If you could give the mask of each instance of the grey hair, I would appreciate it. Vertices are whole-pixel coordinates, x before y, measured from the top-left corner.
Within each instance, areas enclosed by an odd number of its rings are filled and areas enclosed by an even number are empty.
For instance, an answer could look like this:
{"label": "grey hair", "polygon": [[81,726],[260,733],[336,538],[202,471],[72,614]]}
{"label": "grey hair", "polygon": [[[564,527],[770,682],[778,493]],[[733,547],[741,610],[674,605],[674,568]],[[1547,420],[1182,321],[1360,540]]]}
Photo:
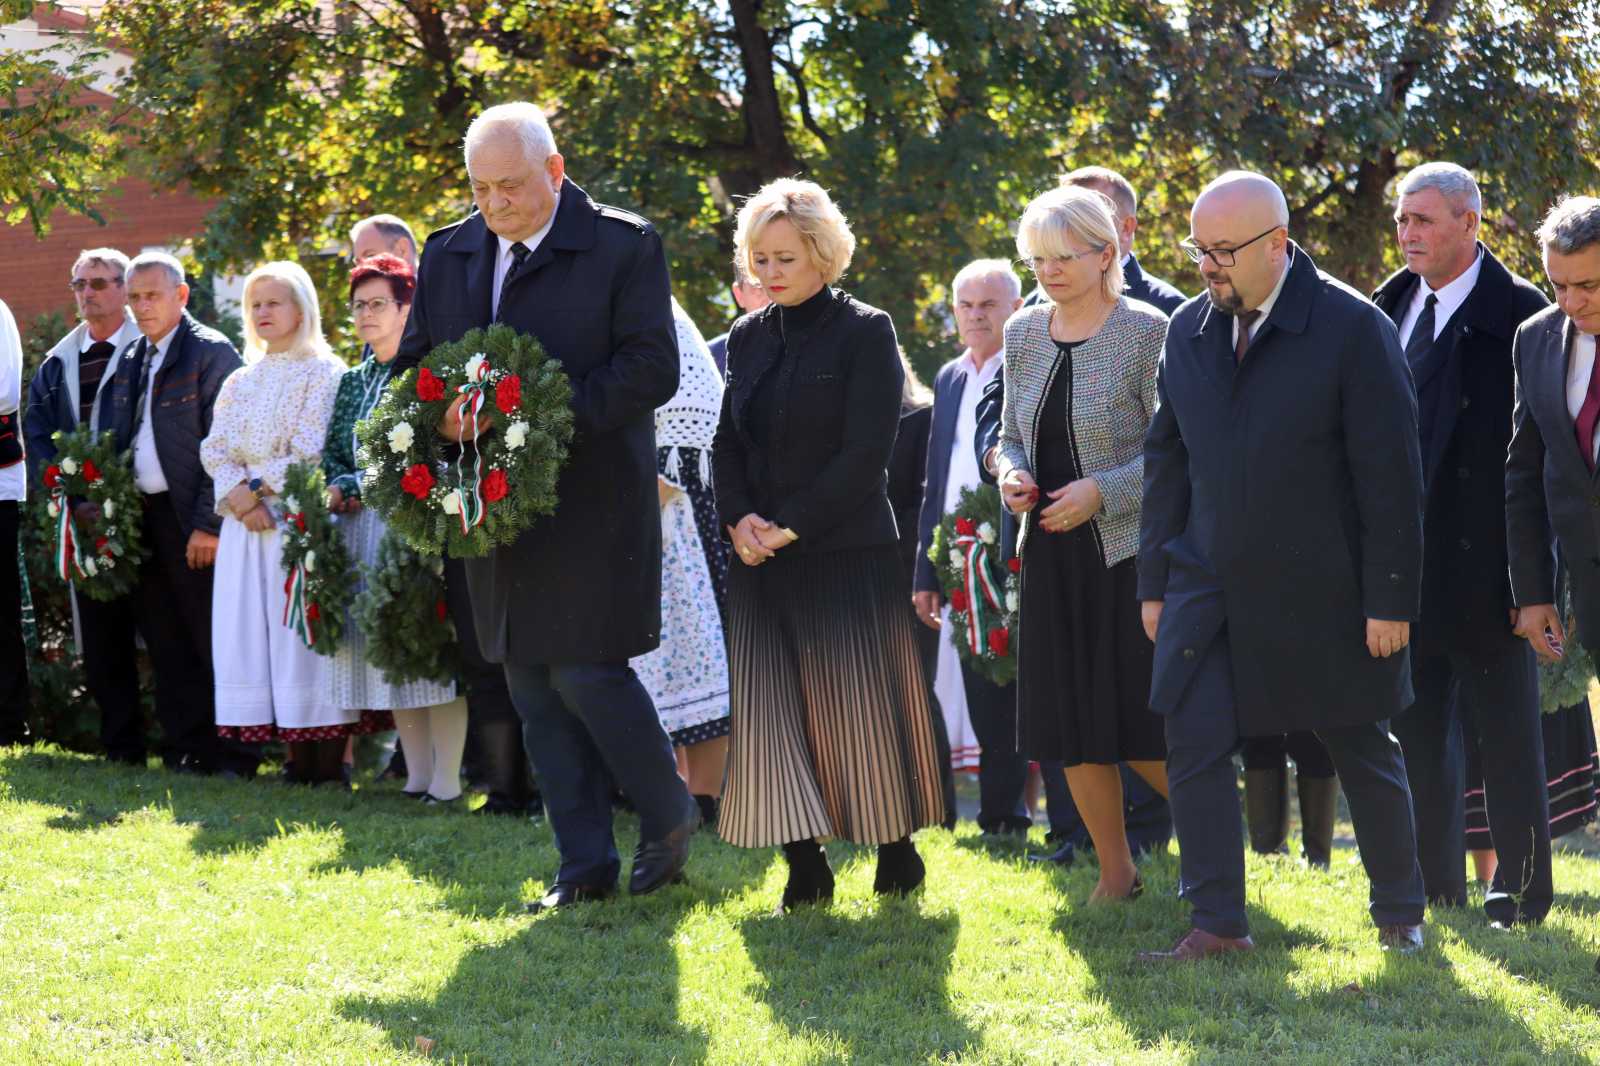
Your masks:
{"label": "grey hair", "polygon": [[119,250],[107,247],[85,249],[80,252],[71,269],[71,275],[75,276],[79,270],[85,266],[97,265],[116,269],[124,279],[129,271],[129,258]]}
{"label": "grey hair", "polygon": [[511,131],[521,143],[527,162],[538,167],[550,156],[557,153],[557,146],[547,118],[543,110],[532,103],[520,101],[492,106],[481,113],[470,124],[464,137],[464,157],[470,174],[470,158],[474,148],[492,133],[502,130]]}
{"label": "grey hair", "polygon": [[1600,198],[1589,196],[1565,196],[1546,215],[1537,232],[1543,248],[1561,255],[1571,255],[1600,242]]}
{"label": "grey hair", "polygon": [[1482,217],[1482,202],[1479,188],[1472,173],[1465,168],[1451,162],[1429,162],[1421,165],[1411,170],[1402,181],[1398,195],[1403,196],[1429,188],[1436,189],[1450,202],[1452,210],[1458,216],[1466,209]]}
{"label": "grey hair", "polygon": [[174,286],[185,285],[185,271],[180,261],[168,253],[156,251],[147,251],[138,255],[130,262],[127,272],[129,276],[138,271],[144,269],[159,269],[165,273]]}
{"label": "grey hair", "polygon": [[1022,283],[1010,261],[999,259],[979,259],[969,263],[957,273],[951,283],[950,292],[950,302],[954,304],[961,286],[968,282],[990,277],[1001,277],[1006,283],[1007,289],[1012,299],[1020,299],[1022,292]]}
{"label": "grey hair", "polygon": [[414,251],[417,247],[417,242],[410,226],[401,218],[392,214],[376,214],[362,219],[354,224],[349,231],[349,238],[354,244],[357,233],[366,226],[373,226],[390,243],[403,238],[409,242]]}

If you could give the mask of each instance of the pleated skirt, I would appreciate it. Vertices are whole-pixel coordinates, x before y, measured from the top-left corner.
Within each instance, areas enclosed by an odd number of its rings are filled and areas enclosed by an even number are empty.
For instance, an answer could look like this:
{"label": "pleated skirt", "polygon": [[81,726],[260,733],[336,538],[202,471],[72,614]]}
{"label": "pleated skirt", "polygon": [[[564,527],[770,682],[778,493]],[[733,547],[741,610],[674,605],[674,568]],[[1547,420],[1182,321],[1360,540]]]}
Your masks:
{"label": "pleated skirt", "polygon": [[719,825],[722,838],[738,847],[767,847],[808,838],[840,838],[862,844],[889,843],[942,820],[944,814],[930,706],[914,638],[907,583],[894,545],[828,553],[779,555],[754,569],[735,562],[730,569],[728,592],[731,698],[730,752]]}

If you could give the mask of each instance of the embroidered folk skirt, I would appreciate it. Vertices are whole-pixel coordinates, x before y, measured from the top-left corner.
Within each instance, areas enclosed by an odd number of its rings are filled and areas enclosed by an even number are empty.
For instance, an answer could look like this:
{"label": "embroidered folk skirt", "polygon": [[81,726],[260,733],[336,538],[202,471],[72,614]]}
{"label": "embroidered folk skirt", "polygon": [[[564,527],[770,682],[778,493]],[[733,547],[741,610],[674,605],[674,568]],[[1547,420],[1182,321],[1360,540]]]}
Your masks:
{"label": "embroidered folk skirt", "polygon": [[765,847],[811,838],[842,838],[862,845],[894,842],[919,828],[940,823],[944,812],[929,703],[907,603],[910,592],[894,545],[811,555],[784,552],[754,569],[735,561],[730,568],[728,595],[731,691],[731,749],[718,831],[734,846]]}

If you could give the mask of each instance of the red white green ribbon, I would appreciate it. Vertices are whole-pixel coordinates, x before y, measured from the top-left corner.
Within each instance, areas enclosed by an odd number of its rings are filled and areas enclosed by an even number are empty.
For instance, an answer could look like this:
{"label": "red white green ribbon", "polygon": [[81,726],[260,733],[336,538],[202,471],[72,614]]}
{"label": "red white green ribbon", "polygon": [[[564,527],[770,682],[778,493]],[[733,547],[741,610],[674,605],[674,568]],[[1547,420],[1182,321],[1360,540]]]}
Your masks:
{"label": "red white green ribbon", "polygon": [[58,509],[55,543],[55,567],[63,582],[72,581],[74,573],[80,577],[86,576],[83,566],[83,553],[72,518],[72,509],[64,488],[58,486],[52,490],[51,496]]}
{"label": "red white green ribbon", "polygon": [[985,649],[987,628],[984,617],[989,611],[1002,611],[1003,591],[995,583],[989,563],[989,548],[978,536],[958,534],[954,543],[963,556],[962,584],[967,600],[966,614],[968,643],[972,654],[981,657]]}
{"label": "red white green ribbon", "polygon": [[303,564],[297,563],[287,575],[284,588],[286,596],[283,624],[300,637],[305,647],[312,648],[316,640],[306,607],[306,595],[307,577]]}
{"label": "red white green ribbon", "polygon": [[461,470],[465,446],[461,434],[470,419],[474,426],[488,399],[485,390],[490,370],[487,360],[480,360],[474,370],[472,379],[457,388],[457,393],[467,398],[461,409],[458,436],[458,451],[456,459],[457,487],[454,491],[459,503],[458,515],[463,536],[473,528],[482,525],[486,517],[486,505],[481,492],[482,470],[482,457],[475,434],[471,442],[474,455],[469,491],[467,479]]}

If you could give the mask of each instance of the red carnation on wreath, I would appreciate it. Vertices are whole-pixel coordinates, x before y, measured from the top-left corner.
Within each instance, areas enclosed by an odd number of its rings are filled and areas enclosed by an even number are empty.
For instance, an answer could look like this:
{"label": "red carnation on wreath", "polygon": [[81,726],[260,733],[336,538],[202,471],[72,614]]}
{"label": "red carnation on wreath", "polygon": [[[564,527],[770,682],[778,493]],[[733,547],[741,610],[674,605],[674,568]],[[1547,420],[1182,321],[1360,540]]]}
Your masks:
{"label": "red carnation on wreath", "polygon": [[513,413],[521,406],[521,378],[516,375],[508,375],[498,382],[495,389],[495,403],[499,410],[507,415]]}
{"label": "red carnation on wreath", "polygon": [[446,389],[443,381],[429,369],[424,367],[420,369],[416,384],[416,390],[419,399],[424,402],[433,402],[444,398]]}
{"label": "red carnation on wreath", "polygon": [[957,517],[955,521],[955,527],[958,534],[964,536],[972,536],[976,534],[977,527],[975,522],[972,519],[964,517]]}
{"label": "red carnation on wreath", "polygon": [[1014,574],[1020,572],[1022,565],[1020,557],[1014,556],[1007,560],[1007,566],[1009,571]]}
{"label": "red carnation on wreath", "polygon": [[506,497],[509,491],[509,484],[505,473],[497,468],[491,470],[482,483],[482,491],[484,499],[491,503],[498,502]]}
{"label": "red carnation on wreath", "polygon": [[61,473],[59,465],[50,465],[45,470],[43,476],[43,483],[48,488],[54,488],[59,484]]}
{"label": "red carnation on wreath", "polygon": [[106,536],[101,536],[96,538],[94,545],[96,552],[103,555],[110,555],[108,548],[109,540]]}
{"label": "red carnation on wreath", "polygon": [[401,480],[401,489],[419,500],[425,499],[429,491],[436,481],[426,464],[418,463],[408,468]]}
{"label": "red carnation on wreath", "polygon": [[952,610],[963,613],[967,611],[970,603],[967,593],[962,589],[957,588],[951,591],[949,598],[949,603]]}
{"label": "red carnation on wreath", "polygon": [[441,623],[446,622],[448,613],[447,602],[443,599],[438,599],[435,605],[435,612],[437,620]]}
{"label": "red carnation on wreath", "polygon": [[321,619],[321,613],[319,607],[316,603],[311,603],[306,609],[306,618],[310,621],[316,621]]}
{"label": "red carnation on wreath", "polygon": [[305,518],[303,513],[296,513],[292,516],[297,530],[301,532],[305,532],[307,527]]}
{"label": "red carnation on wreath", "polygon": [[1006,657],[1009,653],[1009,630],[1002,627],[992,628],[988,633],[987,638],[989,648],[997,657]]}
{"label": "red carnation on wreath", "polygon": [[92,484],[98,482],[101,478],[101,473],[92,461],[86,459],[83,465],[83,474],[87,483]]}

